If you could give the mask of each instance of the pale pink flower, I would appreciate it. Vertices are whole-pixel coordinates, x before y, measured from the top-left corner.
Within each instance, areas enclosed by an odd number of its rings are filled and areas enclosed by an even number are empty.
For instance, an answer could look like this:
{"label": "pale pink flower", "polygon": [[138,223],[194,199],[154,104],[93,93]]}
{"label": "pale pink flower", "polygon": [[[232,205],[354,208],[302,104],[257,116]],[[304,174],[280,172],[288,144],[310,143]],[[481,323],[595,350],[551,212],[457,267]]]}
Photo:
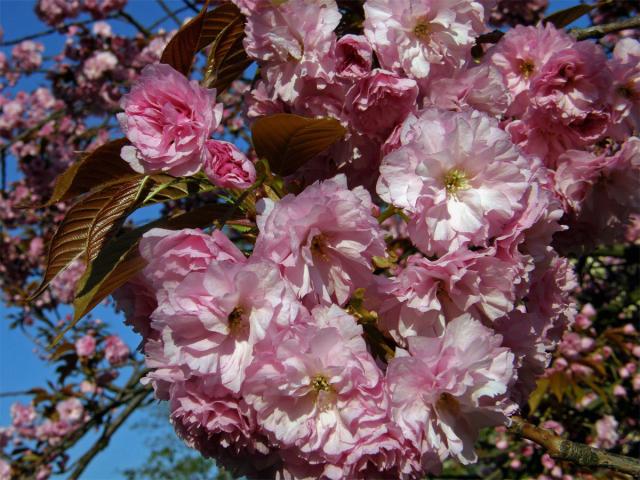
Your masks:
{"label": "pale pink flower", "polygon": [[173,288],[191,272],[198,271],[204,271],[214,261],[243,262],[247,261],[242,253],[221,231],[214,230],[210,235],[198,229],[184,229],[176,231],[156,228],[145,233],[140,243],[139,249],[142,257],[148,262],[144,270],[145,279],[156,293],[161,289],[169,290]]}
{"label": "pale pink flower", "polygon": [[282,279],[275,265],[265,262],[256,262],[245,264],[226,262],[213,262],[205,272],[191,272],[184,280],[171,290],[152,315],[152,327],[161,332],[163,354],[168,364],[187,367],[195,373],[202,375],[212,375],[214,380],[236,393],[240,391],[246,370],[253,358],[253,348],[260,341],[269,341],[276,332],[295,322],[305,312],[286,283]]}
{"label": "pale pink flower", "polygon": [[190,82],[181,74],[165,63],[146,66],[130,92],[122,97],[121,103],[124,113],[117,114],[120,126],[133,145],[122,147],[122,157],[139,173],[167,172],[174,176],[191,175],[199,171],[206,156],[205,143],[209,136],[218,126],[222,117],[223,104],[216,104],[215,89],[209,90],[201,87],[194,81]]}
{"label": "pale pink flower", "polygon": [[347,34],[342,37],[336,42],[334,52],[336,60],[336,64],[335,68],[338,75],[345,78],[360,78],[365,76],[371,71],[373,51],[371,46],[366,37],[359,35]]}
{"label": "pale pink flower", "polygon": [[350,125],[358,131],[368,136],[384,141],[396,126],[405,120],[408,114],[414,110],[418,93],[418,88],[415,80],[403,78],[393,72],[377,69],[366,76],[357,81],[347,93],[345,103]]}
{"label": "pale pink flower", "polygon": [[432,261],[418,255],[410,256],[407,265],[397,276],[390,279],[379,277],[377,289],[372,292],[372,300],[380,317],[380,326],[391,333],[401,345],[405,345],[406,339],[412,336],[438,336],[442,334],[447,322],[464,315],[480,320],[494,321],[512,310],[516,299],[516,286],[519,281],[520,267],[511,261],[506,261],[495,256],[495,251],[476,252],[460,249]]}
{"label": "pale pink flower", "polygon": [[37,415],[35,409],[33,405],[24,405],[18,402],[11,404],[11,409],[12,425],[17,428],[27,428],[33,425]]}
{"label": "pale pink flower", "polygon": [[16,68],[20,70],[28,72],[39,68],[42,63],[42,52],[44,51],[44,47],[41,43],[30,40],[24,40],[12,48],[12,59]]}
{"label": "pale pink flower", "polygon": [[4,460],[0,459],[0,480],[10,480],[11,478],[11,465],[7,462]]}
{"label": "pale pink flower", "polygon": [[79,357],[90,357],[94,354],[96,345],[96,341],[94,335],[85,335],[77,340],[76,339],[75,346],[76,352]]}
{"label": "pale pink flower", "polygon": [[473,448],[480,428],[508,423],[508,417],[515,411],[514,404],[504,398],[514,374],[513,364],[514,356],[508,349],[501,346],[502,338],[475,320],[462,316],[448,324],[442,337],[431,338],[421,337],[409,337],[409,353],[397,352],[396,357],[389,362],[387,373],[392,409],[392,416],[404,434],[429,460],[426,468],[437,469],[439,462],[451,456],[466,464],[476,461],[477,457]]}
{"label": "pale pink flower", "polygon": [[442,78],[433,82],[429,91],[429,102],[432,106],[447,110],[453,110],[460,111],[466,109],[475,109],[496,117],[503,115],[509,106],[511,99],[509,92],[505,87],[503,76],[495,67],[487,65],[481,65],[457,73],[454,78]]}
{"label": "pale pink flower", "polygon": [[438,0],[369,0],[364,4],[365,18],[364,33],[372,45],[383,68],[404,73],[414,78],[423,79],[429,76],[449,74],[464,65],[477,36],[485,31],[483,6],[478,1],[464,0],[450,0],[445,2]]}
{"label": "pale pink flower", "polygon": [[56,403],[56,410],[58,413],[61,421],[71,424],[77,423],[83,418],[84,412],[84,408],[82,404],[78,398],[73,397],[66,400]]}
{"label": "pale pink flower", "polygon": [[329,54],[335,40],[334,30],[340,21],[340,13],[334,0],[289,0],[285,2],[261,2],[262,6],[250,12],[245,29],[246,35],[244,42],[245,51],[252,57],[263,62],[264,75],[282,100],[289,102],[294,101],[299,92],[301,79],[308,77],[328,79],[332,61]]}
{"label": "pale pink flower", "polygon": [[610,449],[616,446],[616,444],[620,436],[618,432],[618,423],[614,416],[606,415],[595,423],[596,433],[597,437],[593,440],[592,445],[599,448]]}
{"label": "pale pink flower", "polygon": [[408,118],[401,134],[401,146],[386,156],[382,162],[377,190],[382,199],[405,210],[410,215],[409,230],[412,241],[427,254],[442,254],[465,245],[484,246],[489,238],[496,235],[523,207],[522,200],[530,181],[527,162],[492,118],[478,112],[454,112],[426,109],[417,116]]}
{"label": "pale pink flower", "polygon": [[361,187],[349,190],[344,174],[329,180],[314,183],[297,196],[289,194],[275,204],[263,203],[264,210],[258,219],[259,232],[253,256],[270,260],[279,265],[283,275],[290,283],[299,297],[314,303],[331,303],[334,298],[338,304],[344,304],[356,287],[365,287],[372,279],[372,260],[374,256],[385,256],[385,245],[381,230],[371,212],[373,207],[369,193]]}
{"label": "pale pink flower", "polygon": [[145,339],[151,334],[150,321],[150,315],[157,306],[156,295],[149,282],[143,273],[139,273],[122,286],[112,293],[116,310],[124,311],[125,322],[129,325]]}
{"label": "pale pink flower", "polygon": [[125,362],[129,356],[130,351],[127,345],[116,335],[112,335],[105,338],[104,347],[105,357],[111,365],[119,365]]}
{"label": "pale pink flower", "polygon": [[556,29],[550,22],[545,25],[527,27],[519,25],[509,29],[496,45],[488,51],[483,61],[490,63],[501,72],[510,91],[514,98],[529,89],[532,77],[538,74],[541,69],[555,52],[570,48],[574,45],[575,41],[563,31]]}
{"label": "pale pink flower", "polygon": [[[310,325],[298,330],[296,334],[274,344],[271,350],[261,352],[259,359],[248,371],[245,389],[245,400],[256,410],[257,420],[272,441],[282,449],[293,448],[297,456],[310,462],[324,464],[324,476],[331,478],[353,478],[353,473],[346,463],[349,456],[366,456],[366,451],[357,451],[372,435],[378,437],[387,430],[388,416],[388,399],[382,373],[367,350],[364,340],[360,337],[346,340],[344,333],[334,326],[320,328]],[[355,320],[351,319],[351,329],[356,328]]]}
{"label": "pale pink flower", "polygon": [[79,258],[74,260],[61,272],[52,280],[50,287],[53,294],[61,303],[72,303],[74,299],[78,282],[86,270],[86,263],[81,259]]}
{"label": "pale pink flower", "polygon": [[208,140],[206,146],[208,153],[204,161],[204,172],[213,184],[225,188],[247,188],[256,180],[256,171],[253,164],[244,153],[239,150],[234,144],[224,141]]}
{"label": "pale pink flower", "polygon": [[171,388],[171,397],[169,403],[171,420],[178,434],[191,448],[196,448],[205,456],[240,455],[246,460],[248,455],[257,453],[266,454],[268,450],[257,430],[253,412],[244,400],[219,384],[213,384],[205,377],[195,377],[186,381],[176,382]]}
{"label": "pale pink flower", "polygon": [[117,57],[112,52],[106,51],[97,52],[88,59],[86,61],[83,66],[83,74],[90,80],[96,80],[115,68],[119,62]]}

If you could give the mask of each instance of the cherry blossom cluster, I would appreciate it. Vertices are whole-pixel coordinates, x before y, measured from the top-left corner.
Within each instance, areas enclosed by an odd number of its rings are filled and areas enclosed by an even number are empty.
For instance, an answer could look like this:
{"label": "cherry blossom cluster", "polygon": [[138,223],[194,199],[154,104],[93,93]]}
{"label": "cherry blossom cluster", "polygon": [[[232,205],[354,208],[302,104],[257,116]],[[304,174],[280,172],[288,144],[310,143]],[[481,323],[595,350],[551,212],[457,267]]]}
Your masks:
{"label": "cherry blossom cluster", "polygon": [[[247,18],[245,50],[260,65],[261,81],[247,94],[249,119],[280,112],[337,118],[349,130],[346,138],[287,179],[294,192],[279,199],[263,198],[257,203],[257,238],[246,255],[221,232],[150,230],[139,245],[147,266],[133,284],[118,295],[130,323],[142,334],[150,381],[158,398],[168,400],[176,432],[200,452],[257,471],[271,470],[287,477],[353,478],[384,474],[411,477],[438,470],[448,457],[466,464],[477,460],[473,445],[482,427],[506,424],[527,398],[574,315],[570,293],[577,285],[568,261],[553,250],[553,236],[582,220],[601,222],[600,236],[615,222],[623,225],[638,208],[638,139],[629,136],[637,131],[637,42],[622,41],[610,61],[594,43],[576,41],[552,26],[516,27],[486,53],[480,66],[472,62],[470,49],[486,28],[488,2],[459,0],[450,3],[367,0],[363,35],[335,35],[342,16],[333,0],[274,2],[236,1]],[[201,170],[219,187],[247,187],[256,177],[250,161],[232,146],[211,139],[222,109],[213,92],[190,82],[167,65],[149,66],[123,102],[119,120],[130,142],[121,155],[136,171],[192,175]],[[387,210],[401,212],[392,223],[380,223]],[[394,253],[392,246],[403,238],[411,246]]]}

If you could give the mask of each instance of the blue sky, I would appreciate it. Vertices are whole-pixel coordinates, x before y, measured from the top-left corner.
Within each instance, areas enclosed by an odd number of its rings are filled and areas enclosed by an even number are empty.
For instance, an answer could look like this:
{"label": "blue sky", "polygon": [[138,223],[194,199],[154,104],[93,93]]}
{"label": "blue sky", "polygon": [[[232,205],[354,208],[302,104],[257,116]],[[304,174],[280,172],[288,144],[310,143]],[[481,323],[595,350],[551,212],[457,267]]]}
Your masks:
{"label": "blue sky", "polygon": [[[33,353],[33,344],[26,339],[20,331],[8,330],[5,322],[0,324],[0,392],[23,391],[42,384],[51,376],[51,369]],[[158,431],[148,432],[138,429],[132,429],[132,425],[145,418],[146,412],[133,417],[124,428],[115,436],[107,450],[97,457],[82,478],[96,480],[121,478],[120,472],[126,468],[140,465],[147,457],[145,441],[151,434],[158,435]],[[8,40],[47,29],[38,20],[33,12],[34,0],[0,0],[0,24],[4,30],[4,39]],[[130,0],[126,10],[147,25],[164,15],[155,0]],[[112,325],[112,330],[120,335],[132,348],[138,344],[139,338],[123,325],[122,319],[106,308],[98,307],[95,316]],[[19,397],[5,398],[0,397],[0,426],[10,423],[9,406],[16,400],[28,401],[29,397]],[[54,35],[40,39],[46,46],[45,55],[56,54],[60,51],[62,40],[60,36]],[[580,3],[576,0],[556,0],[550,2],[549,13]],[[132,29],[129,25],[113,22],[116,32],[131,33]],[[8,170],[9,180],[16,179],[17,172],[11,164]],[[7,316],[11,312],[0,303],[0,318]],[[30,81],[29,88],[36,86],[42,79],[35,75]],[[178,0],[164,0],[169,6],[184,5]],[[87,448],[89,442],[85,442],[79,446],[81,451]],[[167,22],[165,27],[174,28],[173,24]],[[577,25],[583,25],[587,19],[582,19]],[[167,421],[167,434],[172,434]]]}

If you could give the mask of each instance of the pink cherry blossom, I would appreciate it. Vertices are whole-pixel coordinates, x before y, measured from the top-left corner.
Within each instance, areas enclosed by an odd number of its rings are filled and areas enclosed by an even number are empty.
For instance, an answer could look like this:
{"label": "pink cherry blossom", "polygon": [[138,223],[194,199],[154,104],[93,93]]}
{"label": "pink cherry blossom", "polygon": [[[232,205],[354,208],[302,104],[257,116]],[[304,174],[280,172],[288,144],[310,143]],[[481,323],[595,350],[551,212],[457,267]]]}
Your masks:
{"label": "pink cherry blossom", "polygon": [[406,210],[410,216],[409,229],[412,241],[427,254],[442,254],[468,244],[478,246],[485,245],[489,238],[499,233],[501,228],[522,208],[522,199],[528,185],[527,163],[494,120],[478,112],[450,112],[427,108],[417,116],[408,118],[401,134],[401,146],[385,157],[380,168],[381,175],[377,185],[377,192],[384,200]]}
{"label": "pink cherry blossom", "polygon": [[73,397],[66,400],[56,403],[56,410],[58,413],[62,422],[73,424],[79,422],[83,417],[84,412],[84,408],[82,404],[78,398]]}
{"label": "pink cherry blossom", "polygon": [[90,80],[96,80],[115,68],[119,64],[117,57],[111,52],[104,51],[102,52],[97,52],[85,62],[83,69],[84,75]]}
{"label": "pink cherry blossom", "polygon": [[392,72],[376,69],[366,76],[361,78],[348,92],[345,100],[351,125],[361,133],[384,141],[389,135],[396,125],[402,122],[415,107],[416,100],[418,93],[418,88],[414,80],[400,77]]}
{"label": "pink cherry blossom", "polygon": [[442,337],[412,337],[408,339],[409,353],[405,354],[401,351],[388,363],[387,378],[391,398],[392,418],[397,422],[406,438],[423,453],[423,458],[428,459],[424,467],[437,471],[439,462],[450,456],[466,464],[477,460],[473,447],[480,428],[508,423],[508,418],[514,411],[514,405],[504,397],[514,374],[513,364],[514,356],[507,348],[501,347],[501,337],[471,318],[463,316],[448,324]]}
{"label": "pink cherry blossom", "polygon": [[216,185],[225,188],[247,188],[255,181],[256,173],[253,163],[233,144],[228,142],[212,140],[208,140],[206,143],[208,154],[205,159],[203,169],[208,178]]}
{"label": "pink cherry blossom", "polygon": [[216,104],[215,91],[202,88],[194,81],[189,82],[185,77],[167,64],[148,65],[128,94],[122,97],[121,104],[124,113],[117,114],[120,126],[133,145],[122,147],[122,157],[137,171],[143,173],[167,172],[172,175],[192,175],[200,169],[206,156],[205,143],[209,136],[218,126],[222,117],[222,104]]}
{"label": "pink cherry blossom", "polygon": [[365,16],[364,32],[373,47],[383,68],[403,73],[417,79],[423,79],[429,76],[449,74],[463,66],[466,61],[475,38],[485,31],[484,18],[484,9],[480,2],[467,0],[452,0],[445,2],[437,0],[428,0],[420,2],[413,0],[369,0],[364,4]]}
{"label": "pink cherry blossom", "polygon": [[336,60],[336,71],[337,75],[347,78],[360,78],[365,76],[371,71],[373,50],[369,42],[364,36],[348,34],[343,36],[336,41],[334,52]]}
{"label": "pink cherry blossom", "polygon": [[85,335],[77,340],[76,339],[75,346],[76,352],[79,357],[90,357],[94,354],[96,346],[96,341],[94,335]]}
{"label": "pink cherry blossom", "polygon": [[464,315],[480,320],[495,320],[512,311],[516,298],[516,286],[519,281],[520,267],[495,256],[495,251],[473,252],[461,249],[432,261],[418,255],[409,258],[406,266],[397,276],[387,280],[383,277],[378,280],[378,288],[372,292],[372,304],[378,304],[376,310],[380,318],[380,326],[390,332],[401,345],[405,345],[406,339],[412,336],[441,336],[447,322]]}
{"label": "pink cherry blossom", "polygon": [[329,180],[314,183],[297,196],[287,195],[275,204],[265,203],[263,212],[258,220],[260,231],[254,250],[254,256],[270,260],[279,265],[283,275],[291,284],[296,294],[312,303],[331,303],[333,299],[343,305],[357,286],[366,286],[372,279],[372,257],[385,255],[385,244],[378,223],[372,215],[372,204],[370,196],[361,186],[349,191],[344,174]]}
{"label": "pink cherry blossom", "polygon": [[152,315],[152,327],[161,332],[163,356],[170,365],[186,366],[199,375],[212,375],[216,381],[236,393],[240,391],[246,370],[253,358],[253,347],[260,341],[269,342],[276,332],[297,321],[299,315],[304,314],[304,309],[298,302],[289,287],[282,279],[275,265],[265,262],[254,262],[246,264],[226,262],[212,262],[205,272],[193,272],[167,294]]}
{"label": "pink cherry blossom", "polygon": [[[275,344],[272,351],[261,352],[260,361],[250,368],[245,387],[245,399],[256,410],[257,420],[272,440],[283,449],[295,449],[296,456],[309,462],[324,464],[324,471],[319,474],[331,478],[354,478],[353,466],[357,457],[368,456],[365,449],[359,450],[361,444],[371,442],[371,436],[378,438],[385,432],[388,419],[388,401],[382,374],[370,355],[362,338],[347,340],[336,326],[320,328],[310,325],[293,336]],[[348,329],[357,328],[353,318]],[[383,445],[376,448],[384,455]],[[401,446],[396,442],[395,450]]]}
{"label": "pink cherry blossom", "polygon": [[125,362],[129,358],[130,351],[126,344],[116,335],[111,335],[106,338],[104,344],[104,350],[107,361],[112,365],[119,365]]}
{"label": "pink cherry blossom", "polygon": [[592,443],[592,445],[600,448],[609,449],[615,446],[619,438],[619,434],[617,431],[619,424],[613,415],[606,415],[595,423],[596,433],[597,436]]}
{"label": "pink cherry blossom", "polygon": [[210,235],[198,229],[184,229],[175,231],[156,228],[145,233],[140,243],[140,253],[147,262],[144,272],[145,279],[150,283],[150,287],[157,291],[161,289],[170,290],[186,277],[190,272],[206,270],[212,261],[245,262],[245,258],[241,251],[221,232],[215,229]]}

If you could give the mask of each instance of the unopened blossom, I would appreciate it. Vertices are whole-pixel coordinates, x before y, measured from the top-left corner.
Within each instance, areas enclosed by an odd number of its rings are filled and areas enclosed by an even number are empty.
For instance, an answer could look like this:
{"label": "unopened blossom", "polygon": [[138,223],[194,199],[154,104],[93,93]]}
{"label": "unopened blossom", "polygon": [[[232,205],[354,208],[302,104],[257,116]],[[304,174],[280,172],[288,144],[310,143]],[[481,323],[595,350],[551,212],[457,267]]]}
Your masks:
{"label": "unopened blossom", "polygon": [[373,50],[368,40],[363,35],[357,35],[349,34],[341,37],[335,44],[334,53],[336,60],[336,73],[340,76],[348,78],[360,78],[365,76],[371,71],[373,59]]}
{"label": "unopened blossom", "polygon": [[225,188],[247,188],[256,180],[256,171],[253,164],[246,155],[233,144],[225,141],[207,140],[206,147],[208,154],[204,161],[203,171],[214,185]]}
{"label": "unopened blossom", "polygon": [[130,351],[127,345],[116,335],[112,335],[105,338],[104,347],[105,357],[111,365],[119,365],[125,362],[129,356]]}
{"label": "unopened blossom", "polygon": [[466,464],[476,461],[477,457],[473,449],[479,430],[484,427],[505,424],[515,409],[515,405],[504,398],[514,374],[513,364],[514,356],[508,349],[501,346],[502,337],[494,333],[479,322],[463,316],[448,324],[443,336],[434,338],[422,337],[412,337],[408,339],[409,352],[398,351],[395,358],[389,362],[386,378],[389,385],[393,419],[400,427],[405,437],[422,452],[427,461],[426,468],[433,470],[438,468],[439,462],[451,456]]}
{"label": "unopened blossom", "polygon": [[78,398],[73,397],[66,400],[56,403],[56,410],[58,413],[61,421],[73,424],[78,422],[82,419],[84,412],[84,408],[82,404]]}
{"label": "unopened blossom", "polygon": [[443,254],[465,245],[484,246],[489,238],[496,235],[522,208],[522,199],[530,181],[526,161],[512,144],[507,134],[499,128],[496,121],[478,112],[454,112],[427,109],[406,121],[401,134],[401,146],[385,157],[382,162],[377,190],[382,199],[405,210],[410,217],[409,230],[412,241],[427,254]]}
{"label": "unopened blossom", "polygon": [[68,18],[73,18],[77,16],[80,10],[80,0],[38,0],[35,11],[39,18],[49,25],[55,25]]}
{"label": "unopened blossom", "polygon": [[333,298],[339,304],[344,304],[355,289],[367,285],[372,279],[372,260],[374,256],[385,257],[385,244],[378,223],[372,214],[373,205],[369,193],[361,187],[348,190],[345,175],[339,175],[331,179],[315,183],[296,196],[289,194],[274,204],[265,203],[263,212],[258,220],[259,232],[253,255],[276,263],[299,297],[305,298],[312,303],[331,303]]}
{"label": "unopened blossom", "polygon": [[75,346],[76,352],[79,357],[90,357],[94,354],[96,345],[96,341],[94,336],[87,334],[75,341]]}
{"label": "unopened blossom", "polygon": [[355,129],[369,137],[377,138],[384,142],[396,125],[400,124],[415,107],[418,91],[417,83],[413,80],[401,77],[393,72],[377,69],[361,79],[348,91],[346,98],[346,107],[349,117],[349,122]]}
{"label": "unopened blossom", "polygon": [[187,367],[195,373],[214,376],[216,381],[235,393],[240,391],[246,370],[253,358],[254,346],[261,341],[269,341],[278,331],[295,322],[304,310],[280,275],[276,266],[267,262],[254,262],[246,264],[219,261],[211,263],[206,271],[197,271],[189,274],[160,301],[158,307],[152,314],[152,327],[162,334],[162,354],[168,364]]}
{"label": "unopened blossom", "polygon": [[122,129],[132,145],[123,147],[121,154],[136,172],[145,173],[166,172],[175,176],[191,175],[199,171],[207,155],[206,142],[210,135],[218,126],[222,117],[222,104],[216,104],[216,89],[206,89],[199,86],[196,81],[188,81],[182,74],[165,64],[147,65],[129,93],[122,97],[121,106],[124,112],[117,115]]}
{"label": "unopened blossom", "polygon": [[468,0],[452,0],[444,2],[437,0],[369,0],[364,4],[365,18],[364,33],[372,45],[383,68],[404,73],[409,76],[418,79],[451,73],[464,65],[477,36],[485,31],[484,8],[480,2]]}

